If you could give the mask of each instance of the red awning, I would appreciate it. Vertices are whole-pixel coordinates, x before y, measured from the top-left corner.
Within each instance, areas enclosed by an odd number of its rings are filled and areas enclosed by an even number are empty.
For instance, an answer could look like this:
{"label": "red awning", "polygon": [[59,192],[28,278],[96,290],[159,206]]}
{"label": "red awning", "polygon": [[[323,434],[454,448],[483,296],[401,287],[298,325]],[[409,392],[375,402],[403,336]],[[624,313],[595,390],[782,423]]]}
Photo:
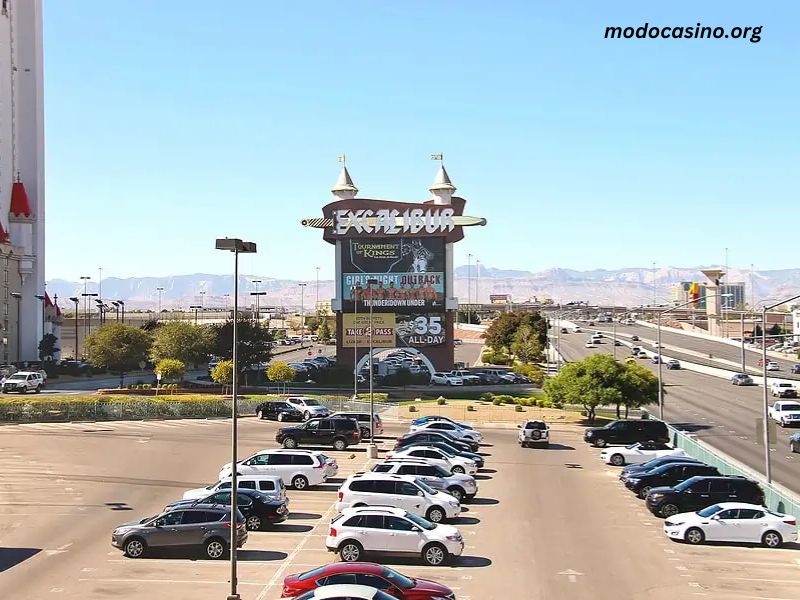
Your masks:
{"label": "red awning", "polygon": [[10,213],[15,216],[21,216],[30,217],[32,213],[26,191],[24,185],[21,181],[18,181],[13,183],[11,196]]}

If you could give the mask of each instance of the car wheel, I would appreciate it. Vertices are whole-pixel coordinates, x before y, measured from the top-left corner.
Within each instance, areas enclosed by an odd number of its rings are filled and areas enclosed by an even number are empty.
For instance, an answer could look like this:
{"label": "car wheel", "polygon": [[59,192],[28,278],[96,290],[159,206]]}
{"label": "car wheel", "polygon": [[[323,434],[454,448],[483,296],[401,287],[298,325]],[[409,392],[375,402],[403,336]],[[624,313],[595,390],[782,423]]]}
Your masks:
{"label": "car wheel", "polygon": [[605,439],[603,438],[598,438],[594,440],[594,446],[602,448],[606,447],[607,443]]}
{"label": "car wheel", "polygon": [[694,545],[698,545],[704,542],[705,538],[704,534],[702,530],[696,527],[690,527],[686,532],[684,538],[687,543]]}
{"label": "car wheel", "polygon": [[448,488],[448,493],[454,497],[460,504],[465,496],[464,490],[458,487]]}
{"label": "car wheel", "polygon": [[205,545],[205,552],[207,557],[214,560],[221,559],[224,555],[226,551],[226,544],[223,540],[216,538],[208,540]]}
{"label": "car wheel", "polygon": [[426,516],[427,520],[433,523],[438,523],[442,522],[445,517],[443,509],[437,506],[435,506],[428,509]]}
{"label": "car wheel", "polygon": [[638,495],[641,499],[645,499],[651,489],[651,486],[645,486],[639,491]]}
{"label": "car wheel", "polygon": [[341,438],[338,438],[334,440],[333,444],[333,448],[338,451],[342,451],[346,449],[347,447],[347,441]]}
{"label": "car wheel", "polygon": [[41,386],[37,385],[37,387],[35,389],[35,393],[38,394],[41,392]]}
{"label": "car wheel", "polygon": [[284,420],[284,415],[281,411],[281,413],[278,413],[277,417],[277,421],[279,422],[283,422]]}
{"label": "car wheel", "polygon": [[359,543],[352,541],[348,541],[339,546],[339,553],[340,559],[344,562],[357,562],[362,558],[363,550]]}
{"label": "car wheel", "polygon": [[256,414],[258,418],[259,419],[263,419],[264,417],[263,411],[262,410],[258,410]]}
{"label": "car wheel", "polygon": [[293,449],[297,448],[297,440],[292,437],[288,437],[284,439],[283,443],[283,447],[289,449]]}
{"label": "car wheel", "polygon": [[25,394],[27,393],[27,389],[25,388],[21,388],[19,391],[20,394]]}
{"label": "car wheel", "polygon": [[309,411],[306,411],[303,416],[305,421],[309,420],[311,416]]}
{"label": "car wheel", "polygon": [[256,531],[260,529],[262,525],[262,521],[260,517],[256,515],[252,515],[247,517],[246,524],[246,528],[250,531]]}
{"label": "car wheel", "polygon": [[618,453],[611,455],[610,461],[612,465],[617,466],[624,466],[625,464],[625,460],[624,456]]}
{"label": "car wheel", "polygon": [[761,539],[761,543],[766,547],[772,548],[776,548],[780,547],[783,543],[782,536],[778,532],[772,531],[768,531],[763,534]]}
{"label": "car wheel", "polygon": [[134,537],[127,541],[124,548],[124,555],[130,558],[139,558],[145,555],[146,549],[146,545],[144,541],[139,538]]}
{"label": "car wheel", "polygon": [[308,481],[306,477],[301,475],[296,475],[292,480],[292,484],[293,488],[297,490],[301,490],[306,489],[308,485]]}
{"label": "car wheel", "polygon": [[447,550],[440,544],[430,544],[423,549],[422,557],[426,564],[433,566],[437,566],[445,563],[448,557]]}
{"label": "car wheel", "polygon": [[666,518],[673,516],[679,512],[679,506],[669,503],[662,506],[660,510],[662,516]]}
{"label": "car wheel", "polygon": [[453,466],[452,471],[453,473],[464,474],[465,472],[464,468],[460,465],[457,465]]}

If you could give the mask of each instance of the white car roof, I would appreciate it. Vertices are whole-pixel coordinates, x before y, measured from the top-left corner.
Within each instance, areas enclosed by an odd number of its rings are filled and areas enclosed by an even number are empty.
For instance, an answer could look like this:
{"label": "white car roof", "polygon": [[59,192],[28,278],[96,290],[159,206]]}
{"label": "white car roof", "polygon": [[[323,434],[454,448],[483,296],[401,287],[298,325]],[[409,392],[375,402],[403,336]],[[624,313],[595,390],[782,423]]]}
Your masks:
{"label": "white car roof", "polygon": [[715,504],[723,509],[743,509],[766,510],[770,510],[762,506],[753,504],[737,502],[723,502]]}
{"label": "white car roof", "polygon": [[371,513],[382,514],[391,514],[397,516],[405,516],[406,512],[404,509],[394,507],[386,505],[373,505],[371,506],[364,506],[347,508],[341,511],[341,514],[345,516],[351,516],[357,514]]}
{"label": "white car roof", "polygon": [[348,598],[369,600],[373,599],[378,591],[377,589],[369,586],[353,584],[338,584],[319,587],[314,590],[313,598],[322,600],[329,599]]}
{"label": "white car roof", "polygon": [[[444,454],[444,451],[436,447],[432,446],[415,445],[413,446],[408,446],[404,448],[400,449],[396,451],[394,456],[402,455],[411,451],[420,449],[425,450],[432,450]],[[414,457],[417,458],[422,458],[424,461],[424,457]]]}
{"label": "white car roof", "polygon": [[412,475],[403,475],[366,471],[368,472],[357,473],[348,477],[348,482],[357,479],[361,480],[366,479],[395,480],[408,481],[413,482],[416,480],[416,476]]}
{"label": "white car roof", "polygon": [[[237,480],[246,479],[261,481],[273,481],[282,480],[281,476],[261,474],[242,474],[237,476]],[[216,483],[226,482],[231,480],[232,476],[231,475],[227,475],[220,480]]]}

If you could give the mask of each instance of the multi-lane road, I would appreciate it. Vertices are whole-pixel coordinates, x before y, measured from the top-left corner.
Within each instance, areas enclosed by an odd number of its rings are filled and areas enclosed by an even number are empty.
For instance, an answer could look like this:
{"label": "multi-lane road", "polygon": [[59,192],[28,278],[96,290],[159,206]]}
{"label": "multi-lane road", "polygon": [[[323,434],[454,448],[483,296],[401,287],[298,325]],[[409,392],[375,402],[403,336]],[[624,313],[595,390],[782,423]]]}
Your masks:
{"label": "multi-lane road", "polygon": [[[708,443],[760,473],[765,471],[764,447],[758,443],[758,432],[763,414],[763,388],[754,386],[746,387],[734,386],[724,379],[683,369],[675,370],[661,369],[665,387],[665,405],[664,416],[667,421],[693,433]],[[771,453],[773,480],[796,492],[800,492],[800,454],[792,455],[788,449],[788,440],[793,431],[778,428],[776,444]],[[606,332],[606,327],[584,328],[585,333],[571,333],[561,336],[560,343],[561,352],[567,360],[576,360],[597,352],[613,352],[614,345],[608,337],[597,349],[584,348],[585,343],[595,328]],[[677,334],[662,335],[665,356],[680,356],[673,349],[679,346],[695,353],[701,347],[710,347],[712,354],[718,351],[722,343],[693,338]],[[651,342],[655,339],[655,331],[646,327],[617,327],[617,334],[620,339],[629,340],[631,335],[638,335],[642,341],[635,343],[649,350],[654,350]],[[630,354],[629,347],[616,347],[619,359]],[[648,359],[640,359],[640,363],[655,371],[658,367]]]}

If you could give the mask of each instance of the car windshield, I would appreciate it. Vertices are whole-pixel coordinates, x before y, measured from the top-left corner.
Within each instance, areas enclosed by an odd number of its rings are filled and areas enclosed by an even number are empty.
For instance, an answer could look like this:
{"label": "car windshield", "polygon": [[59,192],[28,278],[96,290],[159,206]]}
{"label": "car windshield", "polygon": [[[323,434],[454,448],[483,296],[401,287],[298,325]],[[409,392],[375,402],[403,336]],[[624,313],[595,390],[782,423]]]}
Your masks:
{"label": "car windshield", "polygon": [[320,404],[318,401],[311,399],[307,399],[302,401],[306,406],[320,406]]}
{"label": "car windshield", "polygon": [[288,403],[282,402],[277,402],[273,405],[277,408],[284,409],[288,409],[293,408]]}
{"label": "car windshield", "polygon": [[707,518],[713,515],[722,510],[722,507],[719,505],[713,505],[711,506],[696,512],[696,514],[702,517]]}
{"label": "car windshield", "polygon": [[12,375],[6,380],[15,381],[23,381],[25,380],[25,376],[17,375]]}
{"label": "car windshield", "polygon": [[791,411],[800,411],[800,404],[784,404],[782,410]]}
{"label": "car windshield", "polygon": [[426,530],[432,530],[436,528],[436,524],[430,522],[423,518],[407,512],[404,516],[409,520]]}
{"label": "car windshield", "polygon": [[389,568],[384,567],[383,571],[381,574],[384,578],[390,581],[395,585],[403,589],[410,589],[416,586],[413,580]]}
{"label": "car windshield", "polygon": [[219,482],[214,482],[205,487],[204,489],[208,490],[212,490],[213,489],[217,486]]}
{"label": "car windshield", "polygon": [[433,495],[437,494],[437,491],[428,486],[427,484],[422,481],[418,479],[414,482],[427,493]]}

